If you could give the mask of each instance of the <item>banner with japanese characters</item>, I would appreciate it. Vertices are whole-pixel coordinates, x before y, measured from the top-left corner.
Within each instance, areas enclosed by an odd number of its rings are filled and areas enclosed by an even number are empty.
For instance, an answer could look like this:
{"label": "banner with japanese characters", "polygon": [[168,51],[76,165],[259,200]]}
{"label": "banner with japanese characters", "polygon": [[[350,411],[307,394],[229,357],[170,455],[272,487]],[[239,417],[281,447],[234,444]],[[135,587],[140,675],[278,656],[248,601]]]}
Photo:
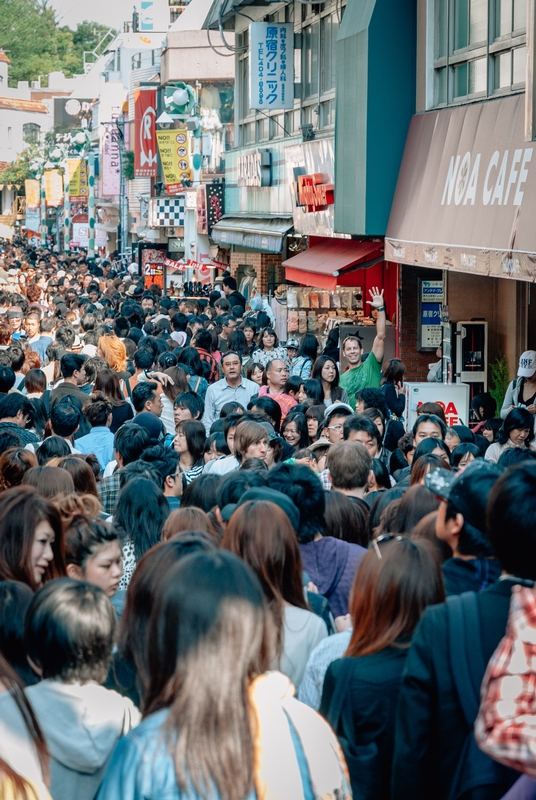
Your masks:
{"label": "banner with japanese characters", "polygon": [[63,178],[62,173],[58,170],[49,170],[44,172],[46,203],[47,207],[55,207],[62,206],[64,201],[63,192]]}
{"label": "banner with japanese characters", "polygon": [[40,205],[40,182],[34,179],[25,180],[25,186],[26,206],[29,208],[38,208]]}
{"label": "banner with japanese characters", "polygon": [[250,108],[267,110],[272,109],[292,109],[294,104],[294,27],[292,23],[252,22],[249,27],[250,50],[249,54],[250,76]]}
{"label": "banner with japanese characters", "polygon": [[67,179],[69,187],[69,196],[70,202],[87,202],[88,198],[88,186],[87,163],[85,159],[77,158],[69,158],[67,161]]}
{"label": "banner with japanese characters", "polygon": [[168,194],[173,194],[184,189],[183,181],[192,181],[192,174],[188,142],[188,131],[184,129],[173,129],[171,130],[161,130],[156,133],[164,180]]}

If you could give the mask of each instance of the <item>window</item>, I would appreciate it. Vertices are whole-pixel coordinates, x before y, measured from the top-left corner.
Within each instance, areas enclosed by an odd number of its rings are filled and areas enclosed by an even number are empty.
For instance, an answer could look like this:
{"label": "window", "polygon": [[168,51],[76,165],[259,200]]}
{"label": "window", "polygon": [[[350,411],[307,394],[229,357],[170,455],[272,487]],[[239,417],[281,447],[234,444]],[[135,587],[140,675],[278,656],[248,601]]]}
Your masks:
{"label": "window", "polygon": [[41,127],[36,123],[24,123],[23,126],[23,138],[24,142],[28,144],[37,143],[39,142]]}
{"label": "window", "polygon": [[12,127],[8,126],[7,129],[7,136],[6,145],[9,150],[12,146]]}
{"label": "window", "polygon": [[434,22],[433,105],[440,106],[522,90],[525,82],[526,50],[526,0],[433,0]]}
{"label": "window", "polygon": [[302,96],[304,99],[317,94],[319,90],[319,46],[320,24],[321,23],[317,22],[303,29],[302,37]]}

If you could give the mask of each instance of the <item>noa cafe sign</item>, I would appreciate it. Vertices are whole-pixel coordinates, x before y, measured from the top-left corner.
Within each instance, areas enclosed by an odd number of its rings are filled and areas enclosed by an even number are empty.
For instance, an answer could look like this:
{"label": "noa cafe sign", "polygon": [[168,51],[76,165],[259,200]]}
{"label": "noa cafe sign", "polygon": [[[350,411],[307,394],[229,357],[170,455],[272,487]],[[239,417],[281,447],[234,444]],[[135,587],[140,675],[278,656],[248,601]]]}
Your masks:
{"label": "noa cafe sign", "polygon": [[534,147],[495,150],[488,160],[483,159],[482,154],[469,151],[451,157],[444,184],[441,205],[521,206],[524,195],[524,189],[533,160]]}
{"label": "noa cafe sign", "polygon": [[[434,402],[443,408],[448,428],[449,427],[460,423],[460,414],[456,403],[452,401],[446,403],[440,400],[435,400]],[[417,410],[425,402],[430,402],[422,400],[417,403]]]}

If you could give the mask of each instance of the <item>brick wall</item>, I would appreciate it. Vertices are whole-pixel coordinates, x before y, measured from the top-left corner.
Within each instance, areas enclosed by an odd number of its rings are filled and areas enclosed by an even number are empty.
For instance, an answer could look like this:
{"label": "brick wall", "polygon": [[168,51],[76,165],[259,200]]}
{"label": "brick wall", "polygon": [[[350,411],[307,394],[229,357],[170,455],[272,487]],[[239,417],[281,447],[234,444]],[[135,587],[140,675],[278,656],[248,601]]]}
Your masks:
{"label": "brick wall", "polygon": [[[400,292],[400,317],[399,336],[400,342],[399,351],[400,357],[407,367],[405,379],[409,381],[425,381],[427,377],[429,364],[438,361],[434,353],[428,352],[422,353],[418,351],[419,320],[418,316],[419,268],[403,265],[400,268],[399,282]],[[428,269],[426,277],[432,278]]]}
{"label": "brick wall", "polygon": [[254,267],[257,274],[257,289],[260,294],[267,294],[268,290],[268,271],[269,267],[276,266],[276,280],[280,282],[283,280],[283,269],[281,265],[282,259],[280,254],[251,251],[244,252],[232,252],[230,259],[230,272],[235,278],[240,265],[249,265]]}

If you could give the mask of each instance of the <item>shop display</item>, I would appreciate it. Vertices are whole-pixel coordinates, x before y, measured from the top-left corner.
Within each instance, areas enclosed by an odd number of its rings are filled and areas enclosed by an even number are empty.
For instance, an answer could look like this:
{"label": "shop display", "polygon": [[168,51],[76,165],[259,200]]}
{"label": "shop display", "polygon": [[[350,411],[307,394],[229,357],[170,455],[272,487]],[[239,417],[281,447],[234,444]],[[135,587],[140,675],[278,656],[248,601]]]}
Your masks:
{"label": "shop display", "polygon": [[320,335],[325,335],[333,328],[342,324],[356,325],[361,323],[364,313],[362,287],[340,287],[333,291],[316,289],[309,287],[304,287],[281,285],[276,290],[275,297],[280,302],[284,299],[288,310],[287,323],[287,332],[296,334],[313,333]]}

